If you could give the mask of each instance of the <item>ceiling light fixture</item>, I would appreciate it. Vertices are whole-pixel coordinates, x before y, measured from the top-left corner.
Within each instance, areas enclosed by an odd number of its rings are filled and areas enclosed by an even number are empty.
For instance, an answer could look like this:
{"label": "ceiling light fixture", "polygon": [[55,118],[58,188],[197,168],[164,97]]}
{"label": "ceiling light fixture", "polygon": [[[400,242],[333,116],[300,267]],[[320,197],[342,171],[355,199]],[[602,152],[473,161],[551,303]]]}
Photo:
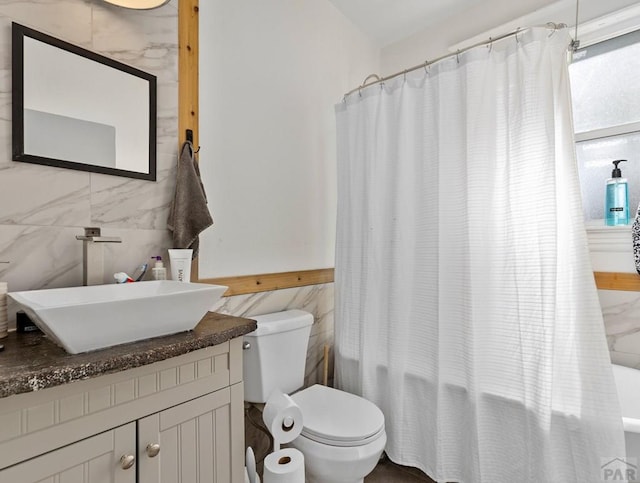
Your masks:
{"label": "ceiling light fixture", "polygon": [[169,2],[171,0],[103,0],[106,2],[120,7],[132,9],[141,9],[139,10],[151,9],[159,7]]}

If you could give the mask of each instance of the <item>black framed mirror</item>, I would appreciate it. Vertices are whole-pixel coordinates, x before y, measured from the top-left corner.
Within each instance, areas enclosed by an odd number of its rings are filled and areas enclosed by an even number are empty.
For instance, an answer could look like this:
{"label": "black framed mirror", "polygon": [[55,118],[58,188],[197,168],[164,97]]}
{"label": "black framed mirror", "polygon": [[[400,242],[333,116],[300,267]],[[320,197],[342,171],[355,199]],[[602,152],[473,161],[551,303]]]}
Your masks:
{"label": "black framed mirror", "polygon": [[156,110],[157,82],[155,76],[130,66],[13,22],[12,27],[12,68],[13,160],[18,161],[154,181],[156,180]]}

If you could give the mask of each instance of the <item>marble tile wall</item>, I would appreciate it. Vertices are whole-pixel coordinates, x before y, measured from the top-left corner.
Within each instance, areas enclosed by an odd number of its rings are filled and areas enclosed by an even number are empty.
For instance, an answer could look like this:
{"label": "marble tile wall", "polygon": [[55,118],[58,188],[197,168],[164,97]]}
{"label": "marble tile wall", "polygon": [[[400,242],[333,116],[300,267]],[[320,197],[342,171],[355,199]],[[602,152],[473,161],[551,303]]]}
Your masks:
{"label": "marble tile wall", "polygon": [[307,354],[307,359],[305,369],[305,386],[321,383],[323,376],[323,357],[325,344],[329,345],[330,349],[329,362],[329,383],[332,384],[333,364],[333,343],[334,291],[333,283],[251,294],[232,296],[221,299],[211,310],[231,315],[248,317],[291,309],[299,309],[307,311],[314,315],[314,322],[311,332]]}
{"label": "marble tile wall", "polygon": [[612,361],[616,364],[640,369],[640,292],[599,290],[599,297],[603,313],[606,334]]}
{"label": "marble tile wall", "polygon": [[[597,290],[603,315],[606,335],[611,357],[613,363],[640,369],[640,292],[627,291]],[[632,273],[636,272],[631,239],[631,230],[629,226],[613,227],[605,227],[601,222],[588,224],[587,229],[592,266],[595,272],[617,272]]]}
{"label": "marble tile wall", "polygon": [[[177,128],[178,76],[177,0],[155,10],[139,11],[122,9],[98,0],[0,0],[0,261],[10,261],[9,265],[0,264],[0,280],[8,282],[11,291],[79,285],[82,281],[82,244],[74,238],[87,226],[100,226],[106,236],[119,236],[123,243],[105,245],[105,282],[111,282],[112,273],[119,271],[130,272],[153,255],[164,253],[171,243],[166,221],[174,189],[178,137]],[[153,182],[16,162],[11,160],[11,25],[14,21],[155,74],[158,83],[157,150],[158,182]]]}

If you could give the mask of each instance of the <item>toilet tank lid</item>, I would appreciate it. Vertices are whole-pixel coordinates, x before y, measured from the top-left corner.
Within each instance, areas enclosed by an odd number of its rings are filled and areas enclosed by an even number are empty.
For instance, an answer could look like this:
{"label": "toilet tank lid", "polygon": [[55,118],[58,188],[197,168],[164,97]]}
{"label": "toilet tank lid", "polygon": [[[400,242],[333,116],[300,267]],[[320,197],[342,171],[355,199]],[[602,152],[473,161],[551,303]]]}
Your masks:
{"label": "toilet tank lid", "polygon": [[297,309],[255,316],[250,317],[257,322],[257,329],[248,334],[244,337],[254,337],[289,331],[309,326],[313,324],[313,315],[305,311]]}

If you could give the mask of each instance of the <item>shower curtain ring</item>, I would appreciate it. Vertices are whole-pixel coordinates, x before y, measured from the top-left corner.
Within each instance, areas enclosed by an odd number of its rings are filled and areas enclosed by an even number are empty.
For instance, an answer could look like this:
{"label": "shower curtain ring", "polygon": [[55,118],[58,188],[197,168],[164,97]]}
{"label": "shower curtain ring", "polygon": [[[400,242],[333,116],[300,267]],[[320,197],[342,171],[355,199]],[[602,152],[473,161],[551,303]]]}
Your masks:
{"label": "shower curtain ring", "polygon": [[373,79],[372,85],[373,84],[380,81],[382,79],[376,74],[371,74],[367,76],[360,87],[364,87],[367,86],[367,82],[372,79]]}
{"label": "shower curtain ring", "polygon": [[489,41],[487,46],[488,48],[489,53],[491,53],[493,44],[493,40],[492,37],[489,37]]}
{"label": "shower curtain ring", "polygon": [[427,59],[424,64],[425,75],[430,75],[430,63]]}
{"label": "shower curtain ring", "polygon": [[458,65],[460,63],[459,58],[460,50],[458,49],[456,53],[456,59]]}

